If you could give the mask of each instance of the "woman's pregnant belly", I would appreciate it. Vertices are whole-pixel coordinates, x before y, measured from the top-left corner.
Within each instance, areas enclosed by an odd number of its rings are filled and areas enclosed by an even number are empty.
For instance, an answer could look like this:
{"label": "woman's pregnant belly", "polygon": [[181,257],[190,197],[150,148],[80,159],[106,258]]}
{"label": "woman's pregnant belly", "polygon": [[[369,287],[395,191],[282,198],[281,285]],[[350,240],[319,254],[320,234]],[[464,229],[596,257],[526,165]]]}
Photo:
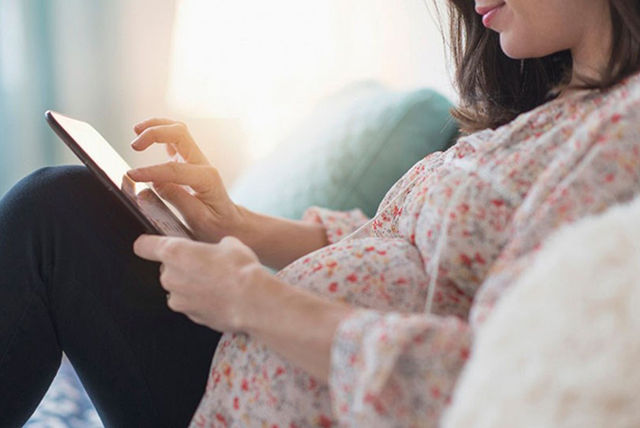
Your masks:
{"label": "woman's pregnant belly", "polygon": [[[331,426],[332,416],[328,388],[306,373],[250,337],[240,334],[224,334],[221,340],[213,360],[206,391],[192,422],[192,427],[217,426],[270,427],[274,424],[280,427]],[[340,242],[320,249],[291,263],[276,274],[283,281],[333,299],[345,301],[356,306],[386,311],[415,312],[424,310],[428,282],[419,253],[416,248],[401,238],[368,238]]]}

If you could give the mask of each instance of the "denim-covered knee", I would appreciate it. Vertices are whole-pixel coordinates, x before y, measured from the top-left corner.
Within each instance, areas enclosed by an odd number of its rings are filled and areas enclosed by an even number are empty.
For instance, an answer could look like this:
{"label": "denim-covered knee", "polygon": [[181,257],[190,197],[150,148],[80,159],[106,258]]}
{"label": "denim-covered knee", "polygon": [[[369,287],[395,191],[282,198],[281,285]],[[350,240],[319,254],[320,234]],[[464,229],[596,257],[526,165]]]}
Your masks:
{"label": "denim-covered knee", "polygon": [[23,191],[36,193],[42,196],[62,196],[78,190],[95,187],[96,179],[86,167],[82,165],[66,165],[62,166],[47,166],[36,170],[22,179],[16,186],[22,185],[26,188]]}
{"label": "denim-covered knee", "polygon": [[23,178],[14,185],[0,201],[0,221],[7,220],[6,215],[16,216],[51,213],[56,204],[77,204],[82,194],[89,195],[100,187],[96,179],[85,166],[77,165],[66,165],[64,166],[49,166],[38,169]]}
{"label": "denim-covered knee", "polygon": [[90,239],[100,235],[100,239],[112,241],[113,246],[120,245],[126,241],[126,245],[145,230],[137,220],[107,187],[84,166],[51,166],[38,169],[18,182],[0,202],[0,238],[3,231],[12,230],[11,235],[18,238],[24,232],[36,237],[55,235],[59,240]]}

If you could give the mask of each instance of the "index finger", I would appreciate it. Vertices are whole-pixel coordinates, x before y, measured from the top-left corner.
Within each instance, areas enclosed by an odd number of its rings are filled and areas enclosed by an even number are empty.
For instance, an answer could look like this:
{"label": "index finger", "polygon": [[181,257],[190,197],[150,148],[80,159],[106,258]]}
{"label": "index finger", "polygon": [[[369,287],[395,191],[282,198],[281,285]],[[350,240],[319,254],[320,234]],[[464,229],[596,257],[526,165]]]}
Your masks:
{"label": "index finger", "polygon": [[186,162],[200,164],[207,164],[209,163],[206,157],[202,152],[193,139],[185,125],[181,123],[175,123],[173,124],[165,125],[149,126],[134,139],[131,145],[135,150],[140,151],[144,150],[151,145],[155,143],[166,144],[171,144]]}
{"label": "index finger", "polygon": [[171,241],[176,238],[163,236],[146,234],[142,234],[134,241],[133,248],[135,254],[142,258],[153,261],[162,262],[166,262],[171,256]]}
{"label": "index finger", "polygon": [[166,163],[137,168],[127,171],[127,175],[136,182],[172,183],[191,186],[190,187],[198,193],[205,195],[212,194],[216,189],[221,187],[221,181],[218,174],[214,168],[209,166],[175,162],[166,162]]}
{"label": "index finger", "polygon": [[[162,125],[169,125],[177,123],[178,121],[172,119],[164,118],[150,118],[142,121],[134,125],[133,129],[136,135],[138,135],[145,130],[150,127]],[[166,144],[166,150],[169,156],[173,157],[177,152],[175,148],[172,144]]]}
{"label": "index finger", "polygon": [[145,130],[150,127],[162,125],[170,125],[175,124],[180,122],[178,121],[167,118],[150,118],[142,121],[134,125],[134,132],[138,135]]}

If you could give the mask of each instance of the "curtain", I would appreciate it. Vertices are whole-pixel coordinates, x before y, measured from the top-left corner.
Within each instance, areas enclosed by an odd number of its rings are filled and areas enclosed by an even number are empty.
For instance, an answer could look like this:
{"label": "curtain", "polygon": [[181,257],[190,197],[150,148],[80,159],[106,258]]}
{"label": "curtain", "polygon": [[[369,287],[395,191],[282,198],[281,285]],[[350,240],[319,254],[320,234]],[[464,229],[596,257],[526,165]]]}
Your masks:
{"label": "curtain", "polygon": [[42,114],[47,107],[54,105],[55,95],[51,77],[53,70],[50,9],[51,2],[44,0],[3,0],[0,4],[0,194],[7,190],[11,183],[26,172],[35,168],[55,161],[56,155],[52,137],[46,128]]}
{"label": "curtain", "polygon": [[[161,102],[165,85],[161,70],[168,68],[162,54],[168,55],[174,0],[0,0],[0,195],[4,194],[18,179],[41,166],[79,162],[49,128],[44,119],[44,110],[52,109],[89,121],[115,146],[123,151],[131,137],[131,125],[139,116],[138,110],[153,114],[152,107],[160,103],[148,93],[159,93]],[[157,48],[157,56],[145,53]],[[139,103],[144,95],[150,103]]]}

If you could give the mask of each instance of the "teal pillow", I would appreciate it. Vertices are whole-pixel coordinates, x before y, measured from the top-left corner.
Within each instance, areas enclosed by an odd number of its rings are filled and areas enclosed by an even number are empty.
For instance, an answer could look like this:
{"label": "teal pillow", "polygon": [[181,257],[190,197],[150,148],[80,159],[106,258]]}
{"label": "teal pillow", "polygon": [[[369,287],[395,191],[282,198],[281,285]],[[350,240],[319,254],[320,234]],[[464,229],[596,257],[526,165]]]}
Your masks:
{"label": "teal pillow", "polygon": [[235,182],[230,193],[235,202],[254,211],[296,219],[300,218],[307,207],[315,205],[338,210],[359,208],[369,216],[373,216],[380,202],[390,187],[415,163],[431,152],[448,149],[459,130],[449,112],[451,105],[447,99],[429,88],[405,92],[392,91],[376,83],[366,82],[347,87],[338,93],[323,100],[289,135],[270,156],[251,168]]}

